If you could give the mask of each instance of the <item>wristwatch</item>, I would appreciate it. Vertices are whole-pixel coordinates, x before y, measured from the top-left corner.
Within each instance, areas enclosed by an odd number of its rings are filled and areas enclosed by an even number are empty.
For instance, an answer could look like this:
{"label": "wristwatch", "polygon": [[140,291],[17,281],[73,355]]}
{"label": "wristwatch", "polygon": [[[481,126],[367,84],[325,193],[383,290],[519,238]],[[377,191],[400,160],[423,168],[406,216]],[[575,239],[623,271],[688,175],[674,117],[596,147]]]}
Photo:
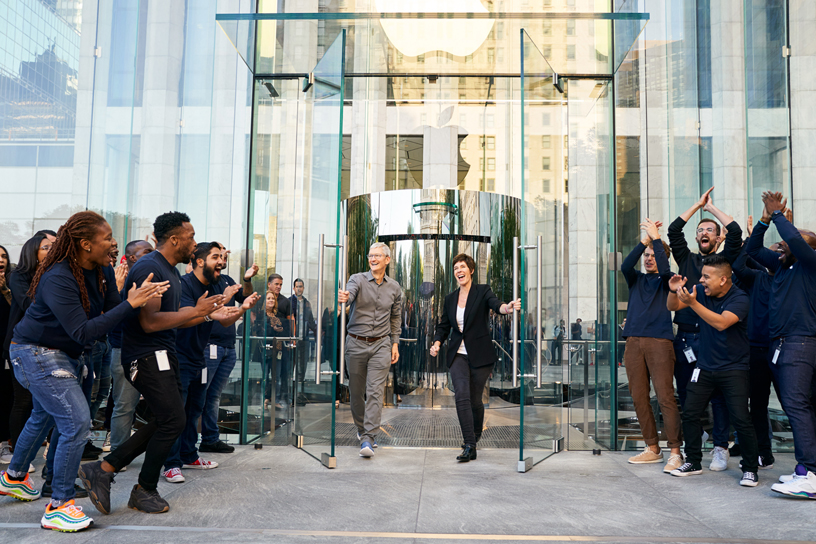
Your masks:
{"label": "wristwatch", "polygon": [[783,215],[781,210],[774,210],[776,211],[772,212],[771,216],[772,220],[774,217]]}

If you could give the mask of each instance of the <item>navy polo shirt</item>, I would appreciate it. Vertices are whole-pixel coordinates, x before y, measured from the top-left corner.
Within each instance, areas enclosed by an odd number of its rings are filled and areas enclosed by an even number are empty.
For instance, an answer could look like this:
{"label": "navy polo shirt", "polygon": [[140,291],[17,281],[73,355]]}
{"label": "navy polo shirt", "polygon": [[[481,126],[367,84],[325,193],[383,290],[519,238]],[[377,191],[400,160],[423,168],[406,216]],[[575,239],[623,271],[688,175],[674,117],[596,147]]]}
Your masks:
{"label": "navy polo shirt", "polygon": [[[205,321],[193,327],[180,328],[177,330],[176,345],[179,356],[183,356],[179,360],[181,365],[191,365],[196,368],[202,368],[206,367],[205,354],[205,348],[210,341],[210,337],[215,321]],[[194,307],[200,297],[207,293],[208,297],[224,293],[225,283],[220,281],[215,284],[205,285],[196,277],[193,271],[181,278],[181,296],[180,307]]]}
{"label": "navy polo shirt", "polygon": [[[226,348],[235,348],[236,332],[236,327],[235,323],[226,328],[216,321],[212,324],[212,328],[209,339],[209,343]],[[237,284],[232,278],[225,274],[221,274],[219,282],[221,286],[219,294],[224,292],[228,286]],[[243,290],[239,290],[233,297],[228,306],[235,306],[236,304],[243,304],[246,298],[243,294]]]}
{"label": "navy polo shirt", "polygon": [[[153,282],[169,281],[169,289],[162,294],[160,306],[160,312],[178,312],[181,294],[181,277],[177,269],[171,265],[159,251],[153,251],[138,260],[131,269],[125,283],[125,292],[129,291],[133,283],[140,285],[153,272]],[[123,363],[151,355],[158,350],[165,350],[171,354],[176,354],[176,329],[170,329],[147,334],[140,325],[137,312],[124,321],[121,359]]]}
{"label": "navy polo shirt", "polygon": [[706,295],[702,285],[698,284],[696,288],[697,300],[708,309],[718,314],[728,311],[736,315],[740,321],[723,331],[719,331],[700,318],[700,349],[698,354],[697,367],[709,371],[749,370],[750,350],[747,333],[746,319],[749,312],[750,303],[748,295],[736,286],[732,285],[728,292],[720,297],[711,297]]}

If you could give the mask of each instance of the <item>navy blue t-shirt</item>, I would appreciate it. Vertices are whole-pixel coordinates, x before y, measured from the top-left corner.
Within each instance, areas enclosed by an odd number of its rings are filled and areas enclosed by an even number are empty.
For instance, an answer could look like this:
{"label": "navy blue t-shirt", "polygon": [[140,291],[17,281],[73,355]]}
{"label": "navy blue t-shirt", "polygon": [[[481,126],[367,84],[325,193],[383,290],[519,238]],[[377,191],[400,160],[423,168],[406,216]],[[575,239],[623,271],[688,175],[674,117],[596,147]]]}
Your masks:
{"label": "navy blue t-shirt", "polygon": [[623,333],[624,338],[635,337],[659,338],[673,340],[671,313],[666,306],[667,298],[670,291],[668,282],[673,275],[662,242],[656,242],[653,246],[658,272],[649,274],[641,272],[635,268],[646,247],[639,242],[622,263],[621,269],[629,287],[629,298],[626,323]]}
{"label": "navy blue t-shirt", "polygon": [[779,254],[763,247],[764,234],[768,227],[761,222],[757,223],[747,244],[746,253],[774,273],[769,304],[769,338],[797,336],[816,336],[816,252],[807,243],[796,228],[781,214],[773,214],[772,219],[782,239],[786,242],[797,261],[789,267],[782,266],[779,260]]}
{"label": "navy blue t-shirt", "polygon": [[736,315],[740,321],[723,331],[719,331],[700,318],[700,351],[697,355],[697,367],[709,371],[749,370],[750,350],[747,333],[746,319],[749,312],[750,303],[748,295],[740,289],[732,285],[728,292],[719,298],[706,296],[702,285],[698,284],[696,288],[697,300],[708,309],[718,314],[728,311]]}
{"label": "navy blue t-shirt", "polygon": [[[750,308],[747,323],[748,338],[752,346],[768,347],[770,343],[769,328],[769,307],[773,278],[765,269],[760,269],[749,266],[749,261],[753,261],[744,249],[732,264],[733,272],[736,278],[738,287],[746,291],[750,298]],[[760,266],[754,260],[753,265]]]}
{"label": "navy blue t-shirt", "polygon": [[[159,251],[153,251],[138,260],[131,269],[126,280],[124,291],[128,292],[133,284],[140,285],[153,272],[153,282],[169,281],[169,289],[162,294],[160,312],[178,312],[181,294],[181,278],[177,269],[171,265]],[[152,354],[158,350],[164,350],[172,354],[176,354],[176,329],[170,329],[147,334],[140,325],[137,311],[131,317],[125,320],[123,331],[121,360],[126,363]]]}
{"label": "navy blue t-shirt", "polygon": [[117,324],[128,316],[136,314],[128,302],[122,302],[116,288],[115,276],[112,267],[102,268],[104,279],[103,292],[100,291],[97,270],[83,270],[86,289],[91,310],[87,314],[82,306],[80,288],[67,262],[62,261],[55,264],[41,276],[34,300],[22,319],[14,329],[13,342],[20,344],[32,344],[63,351],[72,358],[78,358],[86,346],[105,335]]}
{"label": "navy blue t-shirt", "polygon": [[[180,357],[180,365],[192,364],[195,368],[202,368],[206,366],[205,355],[205,349],[209,341],[215,321],[205,322],[195,326],[177,329],[176,344],[177,350]],[[226,286],[223,281],[216,284],[204,285],[195,275],[193,271],[181,278],[181,296],[180,307],[194,307],[201,296],[206,292],[208,297],[223,293]]]}
{"label": "navy blue t-shirt", "polygon": [[[217,321],[213,323],[212,330],[210,334],[209,343],[226,348],[235,348],[236,332],[236,328],[235,323],[226,328]],[[228,286],[237,284],[232,278],[225,274],[221,274],[219,282],[222,288],[219,293],[223,293]],[[233,297],[231,301],[227,306],[235,306],[237,303],[242,305],[246,298],[243,294],[243,290],[239,290]]]}

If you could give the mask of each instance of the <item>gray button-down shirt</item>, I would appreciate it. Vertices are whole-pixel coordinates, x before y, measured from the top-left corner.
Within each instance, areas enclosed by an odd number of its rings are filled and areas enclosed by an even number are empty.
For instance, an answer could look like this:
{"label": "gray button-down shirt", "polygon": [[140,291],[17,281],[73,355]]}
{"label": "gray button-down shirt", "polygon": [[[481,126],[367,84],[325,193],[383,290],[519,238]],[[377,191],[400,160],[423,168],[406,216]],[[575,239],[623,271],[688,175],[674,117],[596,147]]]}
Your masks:
{"label": "gray button-down shirt", "polygon": [[346,289],[349,293],[350,314],[346,332],[360,336],[371,337],[391,336],[392,344],[398,344],[401,330],[401,313],[402,291],[398,283],[386,275],[381,284],[377,284],[372,273],[368,272],[351,275]]}

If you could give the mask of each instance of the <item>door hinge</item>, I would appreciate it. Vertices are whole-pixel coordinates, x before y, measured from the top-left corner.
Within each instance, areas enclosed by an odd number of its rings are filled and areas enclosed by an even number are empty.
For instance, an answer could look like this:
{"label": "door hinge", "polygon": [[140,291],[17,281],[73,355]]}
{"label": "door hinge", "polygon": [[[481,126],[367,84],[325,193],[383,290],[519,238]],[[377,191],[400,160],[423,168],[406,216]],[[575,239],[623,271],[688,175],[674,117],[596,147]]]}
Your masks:
{"label": "door hinge", "polygon": [[93,55],[97,58],[101,58],[102,54],[102,48],[100,47],[96,47],[95,46]]}
{"label": "door hinge", "polygon": [[791,56],[791,50],[790,46],[784,45],[786,46],[782,46],[782,56],[786,58]]}

